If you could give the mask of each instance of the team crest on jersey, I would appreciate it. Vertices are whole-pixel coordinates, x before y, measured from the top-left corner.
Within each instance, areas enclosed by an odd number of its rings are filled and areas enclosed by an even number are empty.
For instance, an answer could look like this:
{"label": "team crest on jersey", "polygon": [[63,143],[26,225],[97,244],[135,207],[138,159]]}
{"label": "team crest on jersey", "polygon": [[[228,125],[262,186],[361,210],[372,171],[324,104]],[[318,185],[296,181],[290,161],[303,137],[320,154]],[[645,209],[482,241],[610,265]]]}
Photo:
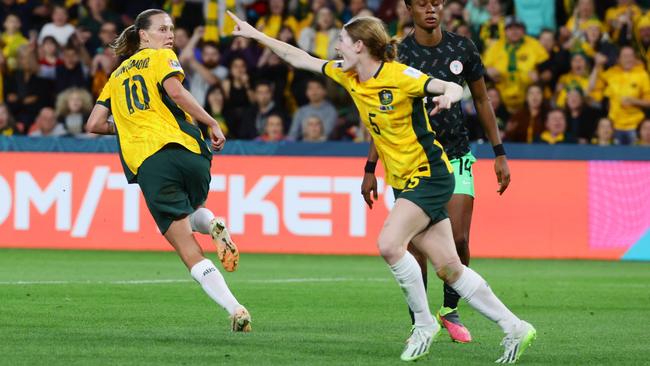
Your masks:
{"label": "team crest on jersey", "polygon": [[379,92],[379,95],[380,103],[385,106],[390,105],[393,101],[393,95],[391,91],[389,90],[384,89]]}
{"label": "team crest on jersey", "polygon": [[169,66],[174,69],[182,69],[182,68],[178,60],[169,59]]}
{"label": "team crest on jersey", "polygon": [[458,75],[462,73],[464,67],[461,61],[457,60],[455,60],[451,62],[449,66],[450,71],[455,75]]}

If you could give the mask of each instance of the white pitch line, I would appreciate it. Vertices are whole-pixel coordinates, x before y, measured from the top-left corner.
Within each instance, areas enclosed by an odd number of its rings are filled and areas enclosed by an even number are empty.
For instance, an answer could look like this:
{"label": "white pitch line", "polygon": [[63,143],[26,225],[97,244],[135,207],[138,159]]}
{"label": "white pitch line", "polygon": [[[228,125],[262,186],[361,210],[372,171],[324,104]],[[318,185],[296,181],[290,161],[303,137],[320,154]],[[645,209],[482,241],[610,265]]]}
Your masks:
{"label": "white pitch line", "polygon": [[384,278],[343,278],[298,278],[276,279],[252,280],[232,281],[235,282],[258,283],[299,283],[338,282],[386,282],[390,279]]}
{"label": "white pitch line", "polygon": [[[155,280],[125,280],[103,281],[60,281],[56,280],[48,281],[0,281],[0,286],[42,285],[132,285],[166,284],[173,283],[187,283],[195,281],[188,279],[157,279]],[[268,284],[279,283],[323,283],[346,282],[388,282],[390,278],[349,278],[342,277],[338,278],[296,278],[274,279],[233,280],[228,282],[237,283],[255,283]]]}

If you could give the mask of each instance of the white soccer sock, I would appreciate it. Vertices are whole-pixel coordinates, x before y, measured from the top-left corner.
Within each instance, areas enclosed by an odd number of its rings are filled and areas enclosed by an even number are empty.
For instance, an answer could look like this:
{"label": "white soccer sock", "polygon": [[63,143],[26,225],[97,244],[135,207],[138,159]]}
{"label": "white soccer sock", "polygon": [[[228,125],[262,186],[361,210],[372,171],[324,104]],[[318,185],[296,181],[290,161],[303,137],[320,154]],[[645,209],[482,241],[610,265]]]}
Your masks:
{"label": "white soccer sock", "polygon": [[412,253],[407,252],[399,261],[394,264],[389,266],[391,271],[405,294],[406,300],[410,308],[414,312],[415,326],[425,326],[432,325],[434,321],[429,309],[427,297],[420,268]]}
{"label": "white soccer sock", "polygon": [[203,207],[200,207],[189,216],[191,227],[194,232],[198,232],[202,234],[210,234],[210,226],[211,222],[214,218],[214,214],[208,209]]}
{"label": "white soccer sock", "polygon": [[505,333],[510,333],[521,320],[510,311],[497,297],[483,278],[470,268],[464,266],[463,272],[458,280],[450,286],[476,310],[489,319],[497,323]]}
{"label": "white soccer sock", "polygon": [[201,284],[202,288],[207,294],[211,298],[225,309],[231,316],[240,305],[229,289],[222,275],[217,269],[211,260],[207,259],[205,259],[195,264],[191,269],[191,274],[194,279]]}

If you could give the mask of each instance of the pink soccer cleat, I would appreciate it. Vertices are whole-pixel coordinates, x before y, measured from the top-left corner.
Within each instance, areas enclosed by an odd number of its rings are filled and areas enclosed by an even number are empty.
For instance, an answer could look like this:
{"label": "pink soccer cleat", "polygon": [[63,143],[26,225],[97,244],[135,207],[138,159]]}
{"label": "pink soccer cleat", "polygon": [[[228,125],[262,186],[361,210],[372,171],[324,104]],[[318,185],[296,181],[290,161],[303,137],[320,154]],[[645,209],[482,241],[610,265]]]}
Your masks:
{"label": "pink soccer cleat", "polygon": [[443,327],[447,329],[449,335],[454,342],[463,343],[469,343],[472,339],[471,335],[469,331],[461,322],[458,314],[457,309],[454,309],[446,307],[441,307],[439,311],[437,312],[436,317]]}

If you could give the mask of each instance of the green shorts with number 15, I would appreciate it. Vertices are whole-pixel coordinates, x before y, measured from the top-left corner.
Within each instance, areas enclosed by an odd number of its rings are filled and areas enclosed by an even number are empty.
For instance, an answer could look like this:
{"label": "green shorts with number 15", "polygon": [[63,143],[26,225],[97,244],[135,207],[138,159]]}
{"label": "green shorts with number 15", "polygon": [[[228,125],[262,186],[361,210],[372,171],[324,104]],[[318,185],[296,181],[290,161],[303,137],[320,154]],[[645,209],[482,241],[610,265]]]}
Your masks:
{"label": "green shorts with number 15", "polygon": [[449,161],[453,167],[455,180],[455,186],[453,194],[464,194],[475,198],[474,181],[472,169],[473,164],[477,161],[472,153],[469,152],[460,158],[452,159]]}

